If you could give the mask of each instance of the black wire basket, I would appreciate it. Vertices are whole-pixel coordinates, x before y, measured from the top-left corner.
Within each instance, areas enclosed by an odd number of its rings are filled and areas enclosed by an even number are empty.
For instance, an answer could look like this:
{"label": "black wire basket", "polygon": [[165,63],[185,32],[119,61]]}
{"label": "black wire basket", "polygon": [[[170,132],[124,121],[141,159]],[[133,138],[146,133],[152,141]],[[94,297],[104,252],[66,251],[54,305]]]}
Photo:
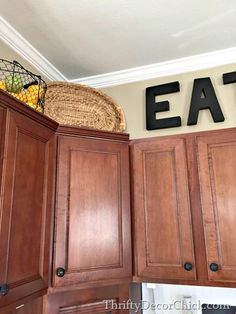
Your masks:
{"label": "black wire basket", "polygon": [[32,73],[24,68],[21,64],[16,61],[11,62],[0,58],[0,89],[4,90],[16,98],[27,104],[29,106],[40,112],[44,112],[45,95],[47,88],[45,81],[38,75]]}

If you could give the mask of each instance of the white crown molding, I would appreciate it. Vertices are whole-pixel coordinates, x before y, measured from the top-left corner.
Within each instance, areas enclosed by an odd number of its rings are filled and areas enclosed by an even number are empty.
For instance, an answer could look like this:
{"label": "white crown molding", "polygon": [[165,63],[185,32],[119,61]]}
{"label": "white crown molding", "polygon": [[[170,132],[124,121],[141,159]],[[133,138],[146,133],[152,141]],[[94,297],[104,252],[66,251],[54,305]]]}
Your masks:
{"label": "white crown molding", "polygon": [[236,63],[236,47],[232,48],[197,55],[173,60],[130,69],[93,76],[70,80],[70,82],[85,84],[97,88],[102,88],[119,85],[140,81],[150,79],[163,77],[173,75],[194,71],[207,69],[228,64]]}
{"label": "white crown molding", "polygon": [[207,69],[228,64],[236,63],[236,47],[197,55],[149,65],[98,75],[75,79],[68,79],[41,54],[19,33],[4,19],[0,15],[0,38],[17,53],[37,69],[43,75],[50,80],[59,80],[83,84],[97,88],[102,88],[126,84],[134,82],[184,73],[189,72]]}
{"label": "white crown molding", "polygon": [[38,70],[39,70],[41,74],[50,80],[63,80],[67,81],[67,78],[57,69],[41,54],[18,32],[2,17],[0,15],[0,38],[18,54],[22,57]]}

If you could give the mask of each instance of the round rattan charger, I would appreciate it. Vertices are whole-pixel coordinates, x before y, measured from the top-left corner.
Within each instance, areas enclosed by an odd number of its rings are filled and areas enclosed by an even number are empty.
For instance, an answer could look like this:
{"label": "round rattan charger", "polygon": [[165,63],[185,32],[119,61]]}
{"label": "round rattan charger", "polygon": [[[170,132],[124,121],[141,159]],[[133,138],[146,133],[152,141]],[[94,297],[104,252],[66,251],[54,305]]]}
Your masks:
{"label": "round rattan charger", "polygon": [[125,131],[125,120],[123,110],[119,105],[115,103],[113,99],[104,93],[94,88],[79,84],[63,82],[49,82],[45,100],[45,114],[59,123],[63,125],[86,127],[109,131],[120,132]]}

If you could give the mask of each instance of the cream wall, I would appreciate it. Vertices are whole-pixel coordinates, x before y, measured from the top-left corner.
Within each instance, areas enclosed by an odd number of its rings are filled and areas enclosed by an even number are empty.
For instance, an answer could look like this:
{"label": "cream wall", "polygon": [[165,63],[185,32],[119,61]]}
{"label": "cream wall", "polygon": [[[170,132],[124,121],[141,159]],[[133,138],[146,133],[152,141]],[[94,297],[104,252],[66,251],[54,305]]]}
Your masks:
{"label": "cream wall", "polygon": [[[115,101],[121,105],[124,111],[126,119],[127,127],[126,131],[129,133],[131,138],[140,138],[184,133],[223,128],[236,127],[236,84],[223,85],[222,74],[229,72],[236,71],[236,63],[232,65],[228,65],[207,70],[180,74],[172,76],[154,79],[133,83],[108,88],[104,88],[103,91],[112,97]],[[180,92],[166,95],[159,96],[157,100],[169,100],[170,104],[170,111],[157,114],[158,118],[177,116],[181,116],[182,120],[182,126],[174,128],[147,131],[145,124],[146,117],[145,112],[145,91],[146,87],[167,83],[174,81],[180,81]],[[209,110],[204,110],[200,111],[197,125],[191,126],[186,126],[187,122],[190,106],[193,83],[194,78],[210,77],[212,81],[216,94],[225,118],[225,122],[214,123]]]}
{"label": "cream wall", "polygon": [[[0,41],[0,58],[3,59],[10,61],[16,60],[17,61],[24,67],[28,70],[32,72],[37,75],[41,75],[41,73],[36,69],[28,62],[23,58],[20,56],[12,49],[8,46],[1,40]],[[41,77],[45,80],[48,80],[43,76]]]}

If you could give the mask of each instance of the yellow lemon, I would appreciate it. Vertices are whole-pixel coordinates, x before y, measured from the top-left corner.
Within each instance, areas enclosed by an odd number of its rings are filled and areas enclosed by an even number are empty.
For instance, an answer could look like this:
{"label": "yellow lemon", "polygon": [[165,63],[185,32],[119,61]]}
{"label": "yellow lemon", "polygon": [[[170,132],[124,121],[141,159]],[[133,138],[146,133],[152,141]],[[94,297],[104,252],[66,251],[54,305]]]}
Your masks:
{"label": "yellow lemon", "polygon": [[38,102],[38,98],[37,95],[32,95],[27,92],[27,102],[34,104],[34,106],[36,106]]}
{"label": "yellow lemon", "polygon": [[15,93],[11,92],[10,94],[16,98],[20,100],[21,100],[21,101],[26,103],[27,101],[27,96],[25,92],[23,91],[19,93]]}
{"label": "yellow lemon", "polygon": [[42,97],[44,92],[44,89],[41,87],[37,85],[31,85],[26,91],[27,97],[27,101],[35,105],[37,105],[38,101],[38,99]]}
{"label": "yellow lemon", "polygon": [[42,97],[44,93],[44,89],[41,86],[37,85],[32,85],[28,87],[27,92],[31,93],[32,95],[36,95],[40,98]]}
{"label": "yellow lemon", "polygon": [[34,109],[36,109],[36,105],[32,103],[27,101],[27,105]]}
{"label": "yellow lemon", "polygon": [[5,90],[6,90],[5,82],[4,81],[0,81],[0,89]]}
{"label": "yellow lemon", "polygon": [[42,113],[43,111],[42,107],[38,106],[36,108],[37,111]]}
{"label": "yellow lemon", "polygon": [[14,97],[18,99],[19,99],[19,94],[18,93],[10,92],[8,93],[10,94]]}
{"label": "yellow lemon", "polygon": [[27,96],[25,91],[23,91],[18,94],[18,99],[19,99],[24,102],[26,103],[27,101]]}

